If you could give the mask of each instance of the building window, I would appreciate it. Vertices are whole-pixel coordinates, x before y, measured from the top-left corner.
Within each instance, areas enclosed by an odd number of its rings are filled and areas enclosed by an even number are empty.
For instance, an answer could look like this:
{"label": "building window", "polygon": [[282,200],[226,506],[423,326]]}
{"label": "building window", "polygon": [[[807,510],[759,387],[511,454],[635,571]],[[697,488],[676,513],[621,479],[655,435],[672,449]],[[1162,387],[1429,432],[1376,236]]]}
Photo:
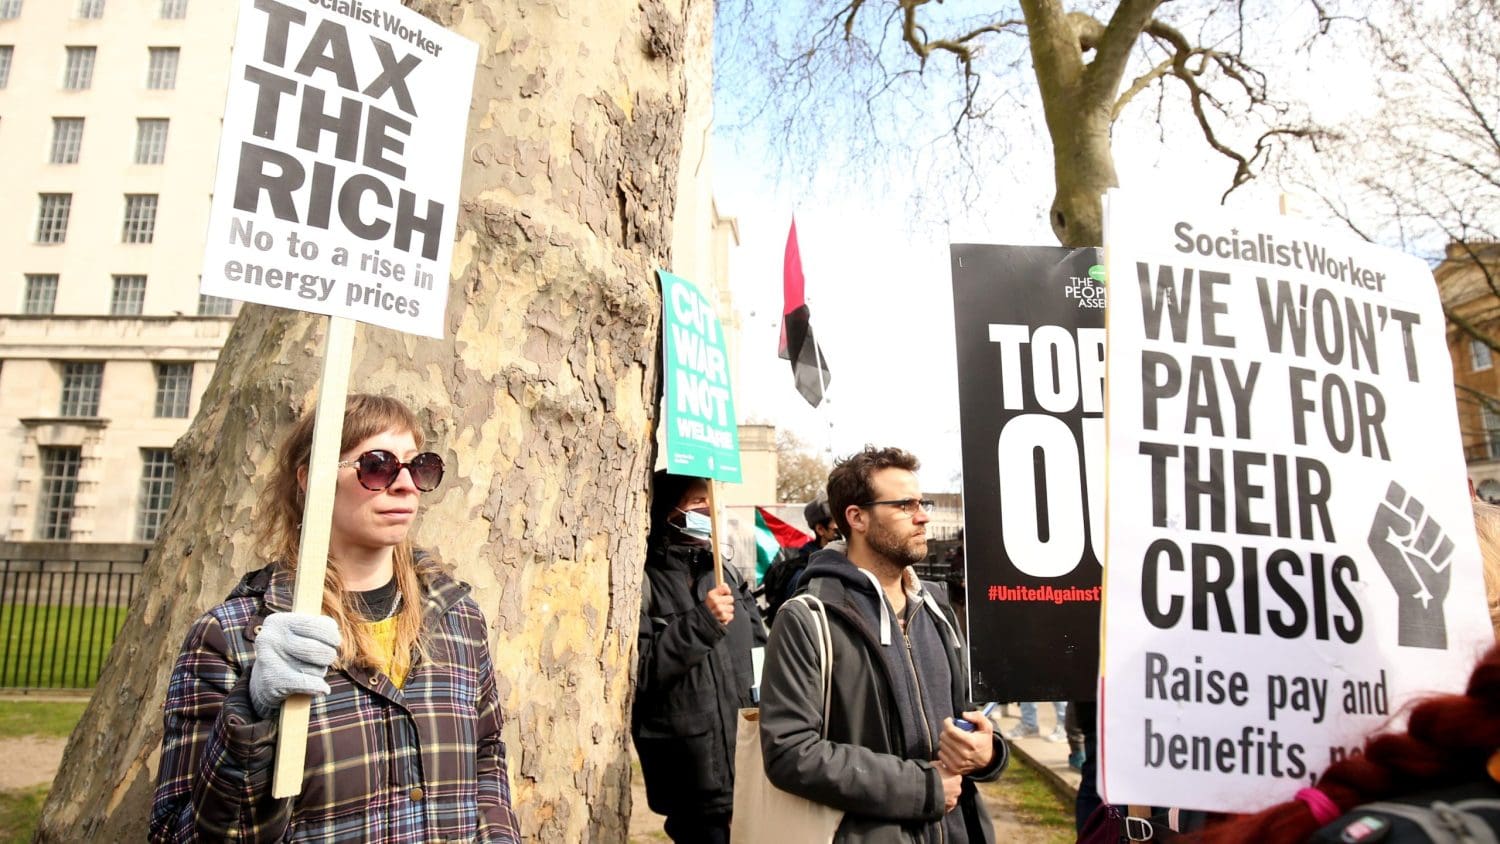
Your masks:
{"label": "building window", "polygon": [[0,0],[0,20],[11,20],[19,17],[22,6],[22,0]]}
{"label": "building window", "polygon": [[1478,339],[1470,339],[1471,371],[1480,371],[1490,369],[1492,365],[1492,350],[1487,344]]}
{"label": "building window", "polygon": [[157,363],[156,368],[157,389],[154,415],[158,418],[186,418],[188,415],[191,393],[193,363]]}
{"label": "building window", "polygon": [[146,284],[146,275],[115,275],[113,279],[113,285],[110,314],[120,316],[130,316],[142,314]]}
{"label": "building window", "polygon": [[99,19],[103,17],[105,3],[104,0],[78,0],[77,11],[77,17],[81,19]]}
{"label": "building window", "polygon": [[188,4],[186,0],[162,0],[160,11],[160,17],[163,19],[181,19],[185,18]]}
{"label": "building window", "polygon": [[157,194],[127,194],[122,235],[122,243],[141,243],[148,244],[153,242],[157,207]]}
{"label": "building window", "polygon": [[53,131],[50,158],[52,164],[72,164],[78,162],[84,126],[84,118],[70,117],[66,118],[53,118]]}
{"label": "building window", "polygon": [[81,459],[81,447],[40,447],[42,474],[41,480],[38,531],[39,538],[46,540],[68,540],[72,538],[71,523],[75,513],[75,503]]}
{"label": "building window", "polygon": [[67,46],[66,51],[66,62],[63,88],[70,90],[85,90],[91,87],[92,74],[96,52],[96,48],[92,46]]}
{"label": "building window", "polygon": [[102,376],[104,364],[100,362],[65,362],[63,368],[63,385],[59,415],[65,417],[97,417],[99,410]]}
{"label": "building window", "polygon": [[235,300],[217,296],[200,293],[198,299],[198,308],[197,312],[199,316],[230,316],[234,314]]}
{"label": "building window", "polygon": [[13,45],[0,45],[0,89],[8,87],[8,79],[12,62],[13,52]]}
{"label": "building window", "polygon": [[1481,401],[1481,417],[1488,456],[1492,459],[1500,458],[1500,413],[1489,401]]}
{"label": "building window", "polygon": [[45,315],[54,313],[55,302],[59,279],[58,274],[28,274],[25,278],[25,296],[23,312],[29,314]]}
{"label": "building window", "polygon": [[138,513],[137,541],[155,541],[165,519],[173,497],[175,482],[175,468],[170,449],[156,448],[141,449],[143,465]]}
{"label": "building window", "polygon": [[150,118],[139,118],[137,122],[137,133],[135,153],[135,164],[163,164],[169,124],[168,119]]}
{"label": "building window", "polygon": [[71,194],[39,194],[39,207],[35,241],[42,244],[59,244],[64,242],[69,220],[71,204]]}
{"label": "building window", "polygon": [[172,47],[149,48],[149,60],[147,84],[147,89],[166,90],[175,88],[179,54],[179,48]]}

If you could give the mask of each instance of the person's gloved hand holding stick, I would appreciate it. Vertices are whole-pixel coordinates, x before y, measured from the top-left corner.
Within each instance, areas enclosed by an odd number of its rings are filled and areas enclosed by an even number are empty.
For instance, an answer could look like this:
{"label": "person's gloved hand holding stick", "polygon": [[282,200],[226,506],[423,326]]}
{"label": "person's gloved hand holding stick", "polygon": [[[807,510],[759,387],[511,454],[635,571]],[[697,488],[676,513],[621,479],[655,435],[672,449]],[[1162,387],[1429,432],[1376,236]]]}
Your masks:
{"label": "person's gloved hand holding stick", "polygon": [[273,717],[286,698],[294,694],[323,695],[331,690],[324,677],[336,656],[341,639],[335,620],[326,616],[294,612],[278,612],[267,616],[255,641],[256,659],[249,678],[249,692],[256,714],[262,718]]}

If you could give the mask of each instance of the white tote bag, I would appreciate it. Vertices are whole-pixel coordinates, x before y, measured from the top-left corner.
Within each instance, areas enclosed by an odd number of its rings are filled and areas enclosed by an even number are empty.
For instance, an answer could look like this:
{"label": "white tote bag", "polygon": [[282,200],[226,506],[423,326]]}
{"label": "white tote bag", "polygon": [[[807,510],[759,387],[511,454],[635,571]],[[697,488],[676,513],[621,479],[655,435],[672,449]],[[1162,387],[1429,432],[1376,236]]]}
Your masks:
{"label": "white tote bag", "polygon": [[[739,710],[735,763],[736,768],[731,836],[733,844],[830,844],[844,816],[842,811],[786,792],[772,785],[766,777],[759,734],[759,709]],[[810,610],[819,639],[823,696],[823,732],[825,738],[831,698],[831,639],[825,609],[817,598],[803,593],[790,601],[804,603]]]}

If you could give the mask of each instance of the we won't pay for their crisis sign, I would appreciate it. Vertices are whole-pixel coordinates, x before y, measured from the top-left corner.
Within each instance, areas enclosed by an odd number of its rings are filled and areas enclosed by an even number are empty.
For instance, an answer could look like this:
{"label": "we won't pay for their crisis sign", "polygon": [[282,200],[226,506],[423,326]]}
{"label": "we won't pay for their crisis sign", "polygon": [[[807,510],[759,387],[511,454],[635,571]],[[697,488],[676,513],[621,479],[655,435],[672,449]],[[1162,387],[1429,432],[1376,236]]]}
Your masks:
{"label": "we won't pay for their crisis sign", "polygon": [[1101,697],[1101,788],[1107,801],[1243,812],[1286,799],[1382,726],[1414,695],[1461,689],[1477,657],[1492,640],[1465,474],[1443,318],[1431,272],[1419,260],[1298,220],[1176,205],[1112,191],[1107,206],[1107,532]]}
{"label": "we won't pay for their crisis sign", "polygon": [[464,138],[478,46],[396,3],[379,0],[241,0],[201,284],[202,293],[353,319],[431,337],[442,336]]}

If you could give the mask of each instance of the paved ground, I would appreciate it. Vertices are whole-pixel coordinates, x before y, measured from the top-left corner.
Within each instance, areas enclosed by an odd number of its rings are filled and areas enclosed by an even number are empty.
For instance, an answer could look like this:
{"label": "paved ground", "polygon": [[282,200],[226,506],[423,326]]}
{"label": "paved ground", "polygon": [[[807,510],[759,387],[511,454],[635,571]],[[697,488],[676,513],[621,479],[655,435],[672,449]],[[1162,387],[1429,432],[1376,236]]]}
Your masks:
{"label": "paved ground", "polygon": [[[0,740],[0,760],[11,760],[12,764],[0,764],[0,790],[13,790],[48,784],[52,781],[59,767],[66,739],[58,738],[22,737]],[[23,764],[13,764],[20,760],[24,760]]]}
{"label": "paved ground", "polygon": [[[1070,768],[1066,762],[1070,750],[1067,742],[1049,742],[1041,738],[1027,738],[1011,742],[1013,755],[1028,757],[1038,771],[1069,799],[1076,797],[1080,776],[1079,772]],[[1037,708],[1041,735],[1049,734],[1055,722],[1055,717],[1051,703],[1040,703]],[[1009,731],[1019,724],[1019,714],[1017,705],[1012,704],[1004,708],[1009,712],[1000,718],[1001,731]]]}

